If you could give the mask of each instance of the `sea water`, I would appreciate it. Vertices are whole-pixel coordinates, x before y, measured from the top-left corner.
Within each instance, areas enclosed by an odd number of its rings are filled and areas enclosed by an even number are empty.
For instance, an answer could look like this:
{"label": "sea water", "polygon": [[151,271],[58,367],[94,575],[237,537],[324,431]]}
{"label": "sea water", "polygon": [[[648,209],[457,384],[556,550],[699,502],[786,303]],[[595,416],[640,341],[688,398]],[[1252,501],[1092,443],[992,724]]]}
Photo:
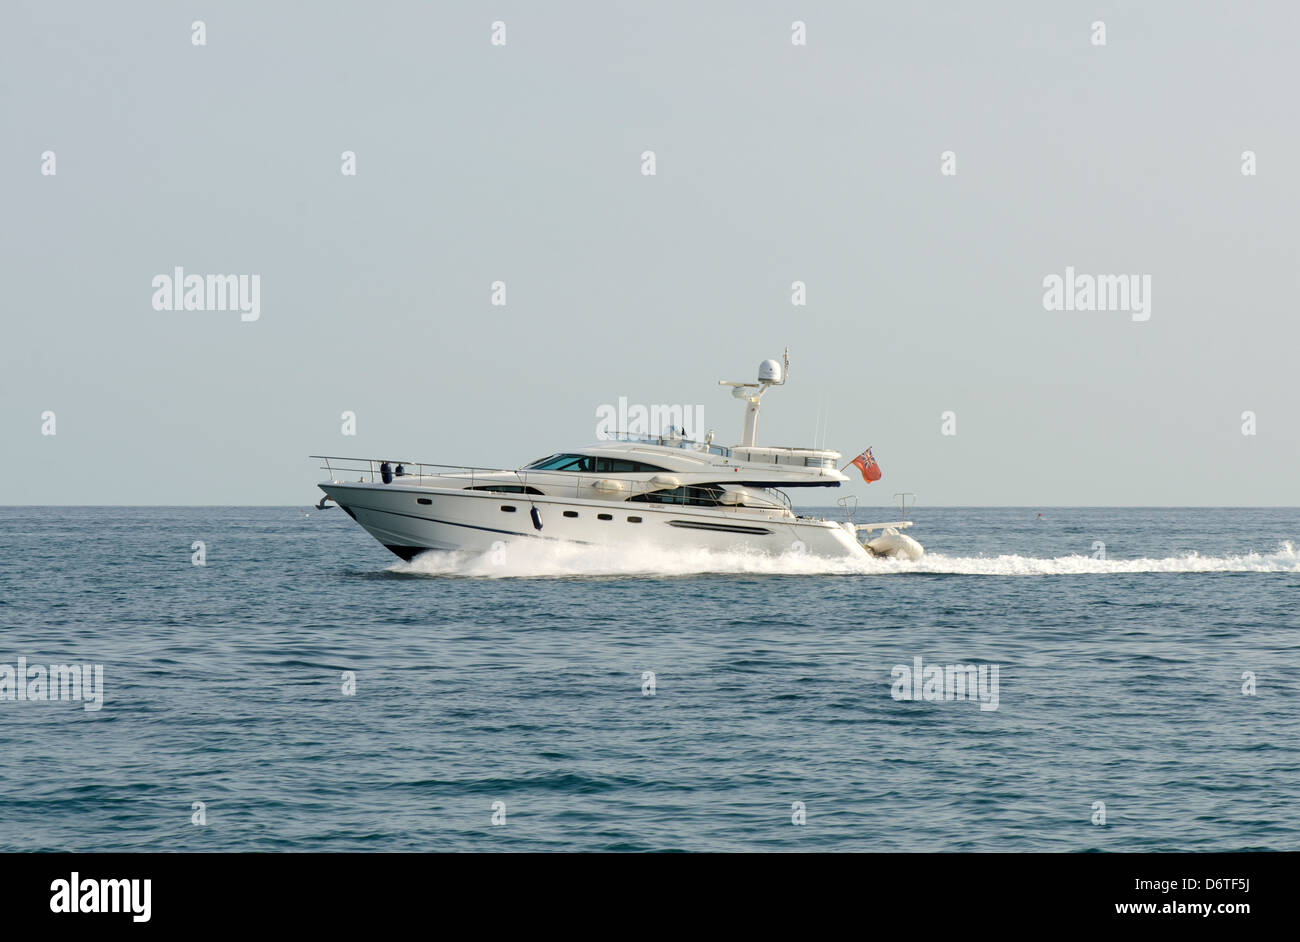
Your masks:
{"label": "sea water", "polygon": [[[0,667],[78,665],[102,669],[99,707],[37,687],[0,702],[0,850],[730,850],[1300,850],[1300,509],[921,508],[910,531],[928,550],[918,563],[526,544],[491,555],[429,554],[401,563],[336,508],[0,508]],[[916,666],[982,666],[997,676],[997,701],[907,695],[899,678]]]}

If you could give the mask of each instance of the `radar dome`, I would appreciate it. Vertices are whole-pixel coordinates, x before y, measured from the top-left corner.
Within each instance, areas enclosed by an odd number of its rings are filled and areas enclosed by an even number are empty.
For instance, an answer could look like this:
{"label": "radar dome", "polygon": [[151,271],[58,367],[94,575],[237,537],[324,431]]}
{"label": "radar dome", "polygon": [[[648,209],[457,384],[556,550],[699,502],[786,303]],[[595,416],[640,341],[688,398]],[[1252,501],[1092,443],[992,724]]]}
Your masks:
{"label": "radar dome", "polygon": [[781,365],[778,361],[771,359],[766,359],[760,364],[758,374],[759,383],[780,384],[782,380],[782,369]]}

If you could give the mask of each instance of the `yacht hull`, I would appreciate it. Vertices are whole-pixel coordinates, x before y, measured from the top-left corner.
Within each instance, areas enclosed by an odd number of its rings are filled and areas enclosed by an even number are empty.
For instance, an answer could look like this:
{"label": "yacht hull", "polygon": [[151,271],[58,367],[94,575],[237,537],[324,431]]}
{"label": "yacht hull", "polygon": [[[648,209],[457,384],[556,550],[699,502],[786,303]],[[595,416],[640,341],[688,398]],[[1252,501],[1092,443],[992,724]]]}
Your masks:
{"label": "yacht hull", "polygon": [[775,555],[794,553],[833,557],[866,557],[870,555],[845,527],[830,521],[748,512],[743,508],[685,506],[622,501],[603,501],[357,482],[320,484],[322,490],[385,547],[406,560],[425,550],[489,551],[499,543],[523,540],[554,540],[603,545],[648,545],[660,547],[758,551]]}

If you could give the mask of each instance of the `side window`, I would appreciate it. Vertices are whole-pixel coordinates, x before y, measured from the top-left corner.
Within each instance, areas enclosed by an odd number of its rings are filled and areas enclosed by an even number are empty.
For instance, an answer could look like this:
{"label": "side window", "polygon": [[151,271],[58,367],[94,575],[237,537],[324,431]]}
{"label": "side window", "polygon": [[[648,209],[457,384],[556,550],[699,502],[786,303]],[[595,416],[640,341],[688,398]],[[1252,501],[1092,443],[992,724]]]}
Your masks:
{"label": "side window", "polygon": [[601,457],[596,459],[596,473],[656,473],[666,471],[661,467],[632,460]]}
{"label": "side window", "polygon": [[572,455],[566,455],[551,463],[542,470],[552,470],[574,472],[591,472],[594,465],[594,460],[588,456]]}
{"label": "side window", "polygon": [[639,470],[637,463],[627,460],[602,457],[597,459],[596,471],[599,473],[633,473]]}
{"label": "side window", "polygon": [[652,491],[629,498],[629,500],[649,503],[678,504],[701,506],[715,506],[719,504],[720,489],[710,486],[700,486],[688,487],[684,486],[678,488]]}
{"label": "side window", "polygon": [[517,493],[537,495],[541,496],[543,492],[530,486],[512,485],[479,485],[465,488],[466,490],[481,491],[487,491],[501,493]]}

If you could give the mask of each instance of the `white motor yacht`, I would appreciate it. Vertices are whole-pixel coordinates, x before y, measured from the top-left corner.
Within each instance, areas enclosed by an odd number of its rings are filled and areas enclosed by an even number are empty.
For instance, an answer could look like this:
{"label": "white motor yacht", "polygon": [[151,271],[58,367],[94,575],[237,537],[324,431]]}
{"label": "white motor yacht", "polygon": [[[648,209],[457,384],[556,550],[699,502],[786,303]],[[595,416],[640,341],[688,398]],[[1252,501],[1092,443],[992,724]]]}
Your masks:
{"label": "white motor yacht", "polygon": [[318,456],[331,478],[318,486],[326,493],[319,506],[332,500],[390,551],[407,560],[427,550],[489,551],[505,541],[556,540],[605,545],[632,544],[836,557],[896,556],[917,559],[923,551],[919,543],[901,532],[911,521],[864,524],[798,515],[783,489],[838,486],[850,479],[836,466],[843,454],[826,449],[760,446],[755,443],[760,400],[769,388],[785,384],[789,354],[782,361],[766,360],[760,365],[757,383],[721,381],[747,404],[741,443],[727,448],[712,444],[712,434],[697,442],[671,432],[653,437],[625,435],[546,456],[517,469],[494,469],[381,459]]}

